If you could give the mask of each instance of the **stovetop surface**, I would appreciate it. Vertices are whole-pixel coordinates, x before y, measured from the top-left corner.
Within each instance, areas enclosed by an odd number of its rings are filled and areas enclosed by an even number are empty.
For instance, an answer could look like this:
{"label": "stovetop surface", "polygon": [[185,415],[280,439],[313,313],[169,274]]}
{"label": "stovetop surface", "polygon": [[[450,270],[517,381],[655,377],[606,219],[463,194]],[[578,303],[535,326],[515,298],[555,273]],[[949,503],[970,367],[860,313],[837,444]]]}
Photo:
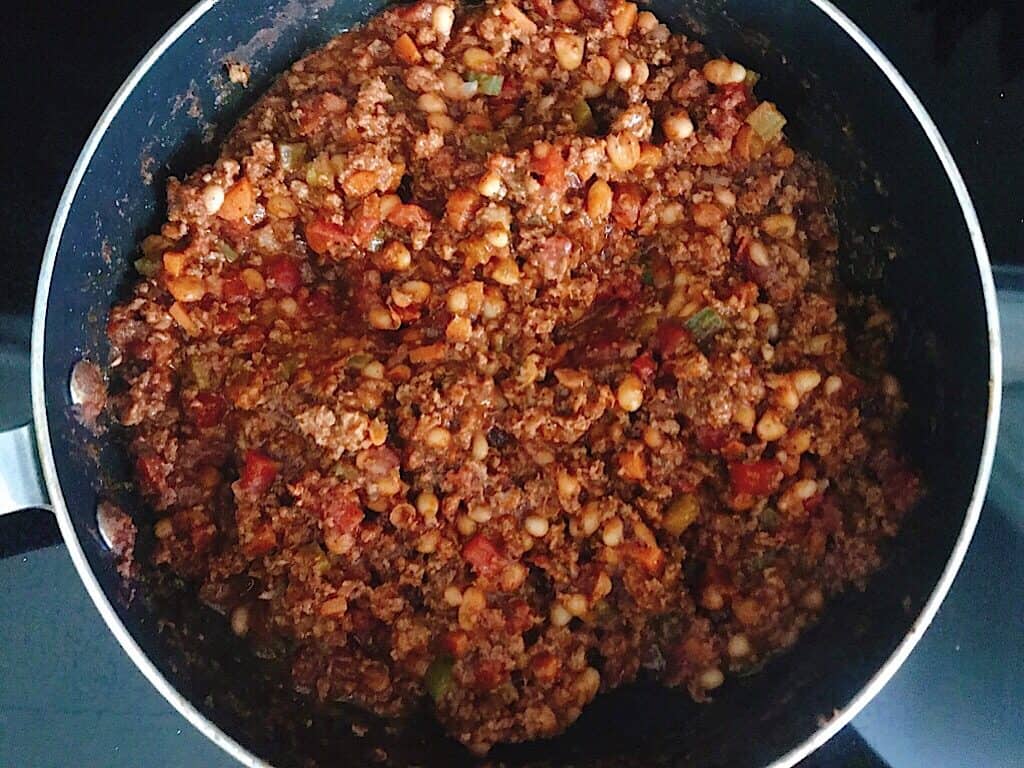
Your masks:
{"label": "stovetop surface", "polygon": [[[932,627],[901,671],[843,734],[806,762],[804,768],[882,766],[896,768],[1024,765],[1024,493],[1024,381],[1009,384],[994,487],[963,569]],[[0,519],[0,767],[200,766],[226,768],[235,764],[179,716],[141,676],[114,641],[85,594],[48,513],[36,512]],[[2,33],[4,55],[0,195],[0,240],[4,245],[4,285],[0,290],[0,428],[27,417],[27,361],[18,348],[27,332],[35,281],[50,220],[77,153],[110,96],[145,51],[191,5],[190,0],[67,3],[9,0]],[[994,262],[1024,265],[1024,196],[1017,191],[1024,174],[1024,3],[1014,0],[838,0],[838,4],[878,43],[920,96],[948,142],[970,187]],[[1024,272],[1012,277],[1024,288]]]}

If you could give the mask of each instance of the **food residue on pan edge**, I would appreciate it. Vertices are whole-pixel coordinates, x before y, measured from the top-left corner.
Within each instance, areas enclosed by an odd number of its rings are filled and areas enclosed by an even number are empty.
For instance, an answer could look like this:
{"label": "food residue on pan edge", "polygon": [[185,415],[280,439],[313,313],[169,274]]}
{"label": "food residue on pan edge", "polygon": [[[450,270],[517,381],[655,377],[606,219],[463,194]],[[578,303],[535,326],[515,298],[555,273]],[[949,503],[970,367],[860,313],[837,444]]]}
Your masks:
{"label": "food residue on pan edge", "polygon": [[107,402],[107,384],[102,371],[98,365],[88,359],[82,359],[74,365],[70,376],[69,391],[74,413],[83,426],[94,432],[98,429],[97,419],[102,414]]}
{"label": "food residue on pan edge", "polygon": [[238,61],[227,61],[225,64],[230,81],[243,87],[248,87],[251,72],[250,65],[244,62]]}
{"label": "food residue on pan edge", "polygon": [[133,518],[113,502],[105,500],[98,503],[96,515],[97,528],[103,540],[114,556],[118,573],[124,580],[133,581],[138,575],[139,567],[134,558],[134,551],[137,529]]}

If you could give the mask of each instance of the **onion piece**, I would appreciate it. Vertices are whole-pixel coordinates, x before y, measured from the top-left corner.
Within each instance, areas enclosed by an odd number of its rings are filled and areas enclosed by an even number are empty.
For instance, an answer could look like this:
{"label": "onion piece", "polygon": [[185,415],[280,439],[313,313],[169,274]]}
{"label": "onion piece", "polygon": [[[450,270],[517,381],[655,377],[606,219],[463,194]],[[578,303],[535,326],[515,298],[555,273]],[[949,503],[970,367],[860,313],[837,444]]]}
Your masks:
{"label": "onion piece", "polygon": [[746,121],[764,142],[774,141],[781,133],[783,127],[787,122],[784,116],[780,113],[772,102],[765,101],[759,104],[757,108],[747,116]]}

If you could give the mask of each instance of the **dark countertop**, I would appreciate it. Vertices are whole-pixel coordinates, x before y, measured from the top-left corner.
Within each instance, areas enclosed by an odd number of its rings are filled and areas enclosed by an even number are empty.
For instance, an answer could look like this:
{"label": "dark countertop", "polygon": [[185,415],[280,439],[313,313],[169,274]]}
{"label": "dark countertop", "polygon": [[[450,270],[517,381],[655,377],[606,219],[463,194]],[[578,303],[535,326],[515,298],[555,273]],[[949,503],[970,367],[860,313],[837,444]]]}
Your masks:
{"label": "dark countertop", "polygon": [[[184,721],[149,685],[122,652],[91,605],[62,546],[9,555],[58,540],[52,519],[44,513],[0,519],[0,766],[200,766],[229,768],[234,763]],[[191,4],[190,0],[54,3],[12,0],[3,29],[5,109],[3,113],[0,235],[5,246],[5,286],[0,292],[0,342],[25,330],[3,315],[28,315],[49,222],[74,159],[106,102],[143,53]],[[1018,489],[987,507],[970,553],[952,593],[918,649],[885,690],[855,722],[861,734],[895,768],[979,765],[988,768],[1024,764],[1024,746],[1017,735],[1024,717],[1024,525]],[[953,151],[975,200],[994,262],[1024,264],[1024,197],[1016,189],[1024,173],[1024,3],[1012,0],[841,0],[837,3],[862,26],[903,73],[931,113]],[[882,765],[852,728],[804,765],[808,768]],[[16,411],[24,408],[5,379],[3,405]],[[1024,424],[1024,407],[1016,400],[1016,425]]]}

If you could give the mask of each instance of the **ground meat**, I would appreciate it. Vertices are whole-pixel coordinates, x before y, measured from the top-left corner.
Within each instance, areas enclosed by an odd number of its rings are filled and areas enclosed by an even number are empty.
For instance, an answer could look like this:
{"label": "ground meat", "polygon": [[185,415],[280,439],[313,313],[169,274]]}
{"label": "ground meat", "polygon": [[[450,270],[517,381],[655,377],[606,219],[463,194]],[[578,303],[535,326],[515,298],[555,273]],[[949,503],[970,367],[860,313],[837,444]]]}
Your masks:
{"label": "ground meat", "polygon": [[[109,335],[117,356],[110,411],[125,427],[140,489],[159,514],[153,563],[199,584],[200,593],[261,654],[287,657],[297,689],[393,716],[427,696],[444,728],[473,750],[559,733],[597,694],[643,675],[688,688],[696,699],[793,643],[833,594],[868,577],[920,490],[892,438],[903,405],[897,381],[884,371],[892,321],[875,300],[845,294],[836,277],[838,241],[825,169],[788,145],[777,108],[756,98],[747,70],[669,32],[653,15],[621,0],[490,2],[469,9],[426,1],[392,9],[293,65],[237,126],[215,163],[169,185],[168,222],[142,243],[134,295],[111,311]],[[856,345],[845,323],[858,316]]]}

